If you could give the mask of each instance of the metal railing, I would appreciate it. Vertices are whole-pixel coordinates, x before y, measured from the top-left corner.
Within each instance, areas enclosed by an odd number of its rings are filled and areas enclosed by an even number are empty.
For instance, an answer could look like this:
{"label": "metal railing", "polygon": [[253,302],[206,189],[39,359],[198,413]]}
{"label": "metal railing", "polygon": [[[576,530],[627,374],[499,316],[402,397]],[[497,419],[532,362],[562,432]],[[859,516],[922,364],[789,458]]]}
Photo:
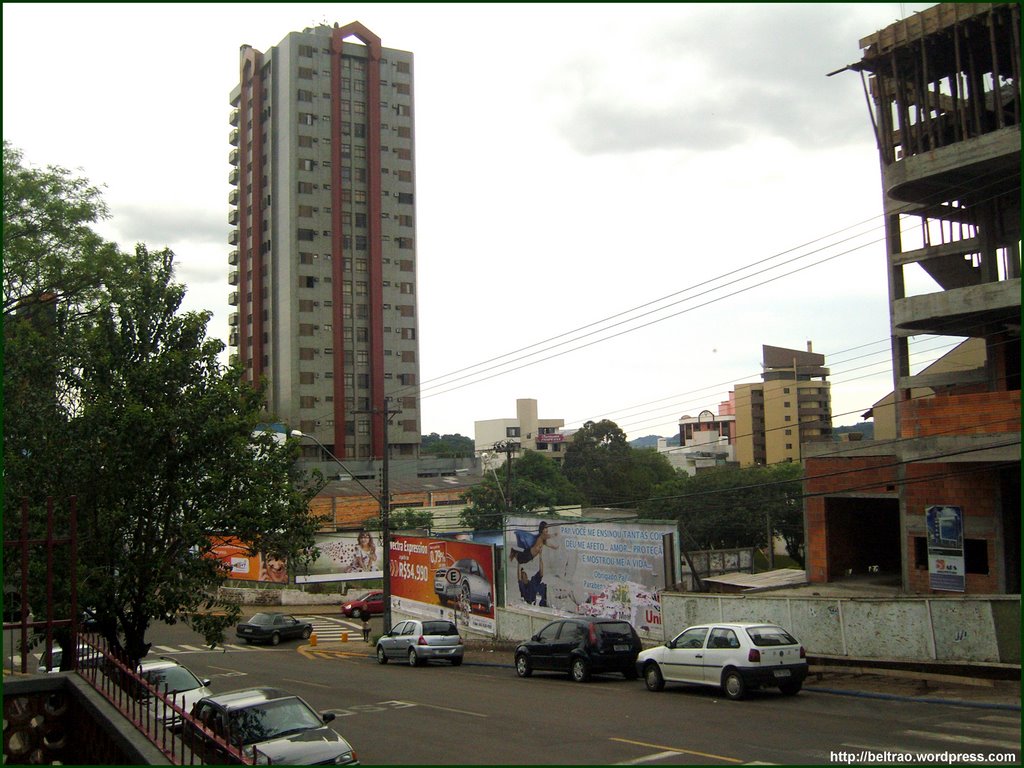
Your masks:
{"label": "metal railing", "polygon": [[166,684],[162,690],[150,682],[120,655],[109,649],[103,637],[96,635],[84,635],[79,637],[79,647],[88,649],[79,652],[77,673],[127,719],[175,765],[207,765],[207,756],[215,756],[217,764],[225,761],[248,765],[257,763],[268,764],[272,761],[254,747],[249,751],[234,745],[200,721],[184,708],[182,693],[168,693]]}

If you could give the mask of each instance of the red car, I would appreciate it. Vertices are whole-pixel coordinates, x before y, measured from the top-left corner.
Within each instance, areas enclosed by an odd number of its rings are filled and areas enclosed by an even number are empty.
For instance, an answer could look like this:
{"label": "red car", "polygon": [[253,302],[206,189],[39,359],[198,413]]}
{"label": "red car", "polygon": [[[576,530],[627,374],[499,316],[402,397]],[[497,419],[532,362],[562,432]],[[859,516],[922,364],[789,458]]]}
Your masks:
{"label": "red car", "polygon": [[384,612],[384,598],[383,591],[379,590],[372,590],[360,596],[348,601],[344,602],[341,607],[342,612],[346,617],[353,618],[358,618],[362,616],[364,612],[369,615],[382,615]]}

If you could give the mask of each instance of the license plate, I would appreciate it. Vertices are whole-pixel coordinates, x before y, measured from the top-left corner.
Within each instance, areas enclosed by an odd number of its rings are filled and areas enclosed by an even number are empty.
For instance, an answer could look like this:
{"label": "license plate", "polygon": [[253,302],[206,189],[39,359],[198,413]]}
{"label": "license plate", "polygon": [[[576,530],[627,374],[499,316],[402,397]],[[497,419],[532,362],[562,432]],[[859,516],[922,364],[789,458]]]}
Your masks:
{"label": "license plate", "polygon": [[779,670],[774,670],[774,676],[782,678],[790,677],[791,673],[790,670],[784,669]]}
{"label": "license plate", "polygon": [[243,627],[242,629],[241,627],[241,631],[244,635],[246,633],[250,633],[253,631],[252,629],[247,627]]}
{"label": "license plate", "polygon": [[630,649],[630,645],[626,644],[616,644],[612,647],[614,647],[614,651],[619,652],[628,652]]}

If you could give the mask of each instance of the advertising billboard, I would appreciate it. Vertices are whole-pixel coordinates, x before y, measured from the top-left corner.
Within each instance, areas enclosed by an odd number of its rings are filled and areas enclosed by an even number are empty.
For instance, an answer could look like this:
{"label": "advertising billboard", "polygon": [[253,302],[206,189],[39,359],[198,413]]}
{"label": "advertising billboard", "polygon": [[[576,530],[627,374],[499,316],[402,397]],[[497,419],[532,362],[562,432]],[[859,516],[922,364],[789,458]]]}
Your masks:
{"label": "advertising billboard", "polygon": [[235,537],[217,537],[208,556],[218,560],[226,571],[226,577],[238,580],[277,583],[288,583],[287,560],[273,553],[262,553],[250,554],[250,547]]}
{"label": "advertising billboard", "polygon": [[390,583],[393,609],[424,618],[447,618],[462,627],[493,636],[496,632],[494,603],[495,589],[493,546],[454,540],[404,536],[393,536],[390,547]]}
{"label": "advertising billboard", "polygon": [[340,533],[316,534],[314,539],[318,552],[317,557],[304,568],[302,574],[296,574],[295,583],[331,582],[383,578],[383,548],[380,533],[364,530],[357,533]]}
{"label": "advertising billboard", "polygon": [[678,581],[678,558],[674,554],[677,529],[674,523],[616,522],[581,522],[550,518],[514,517],[509,519],[505,540],[505,556],[509,562],[506,579],[506,603],[508,607],[528,607],[532,610],[547,610],[554,614],[573,614],[625,618],[641,631],[653,631],[661,627],[661,611],[659,591]]}
{"label": "advertising billboard", "polygon": [[929,571],[929,586],[935,590],[965,592],[965,573],[963,531],[963,512],[960,506],[936,505],[927,508],[925,513],[927,532],[927,548]]}

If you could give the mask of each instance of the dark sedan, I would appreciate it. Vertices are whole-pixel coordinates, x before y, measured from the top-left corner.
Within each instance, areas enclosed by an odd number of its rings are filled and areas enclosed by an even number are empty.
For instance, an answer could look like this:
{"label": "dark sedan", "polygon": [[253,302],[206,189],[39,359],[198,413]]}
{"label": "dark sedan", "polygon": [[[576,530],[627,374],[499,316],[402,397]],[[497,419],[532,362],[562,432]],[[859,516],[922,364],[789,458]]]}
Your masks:
{"label": "dark sedan", "polygon": [[206,763],[239,762],[237,749],[257,762],[285,765],[325,764],[346,765],[359,764],[351,744],[325,724],[335,719],[334,713],[317,713],[304,700],[285,691],[273,688],[252,688],[203,698],[193,706],[192,716],[215,735],[215,739],[188,720],[185,725],[184,741]]}
{"label": "dark sedan", "polygon": [[257,613],[247,621],[236,626],[236,636],[247,643],[266,642],[277,645],[283,640],[294,638],[308,639],[314,630],[309,622],[300,620],[290,615],[279,613]]}

